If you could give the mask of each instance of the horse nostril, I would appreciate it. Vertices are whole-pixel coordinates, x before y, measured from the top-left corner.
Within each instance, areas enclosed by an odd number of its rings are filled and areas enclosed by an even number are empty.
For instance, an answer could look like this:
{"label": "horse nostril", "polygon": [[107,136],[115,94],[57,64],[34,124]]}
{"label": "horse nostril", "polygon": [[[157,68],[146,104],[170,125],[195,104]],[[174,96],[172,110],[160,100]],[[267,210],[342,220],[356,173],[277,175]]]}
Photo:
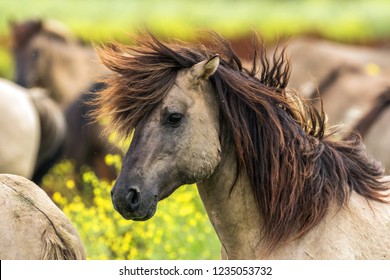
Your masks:
{"label": "horse nostril", "polygon": [[128,209],[130,212],[134,212],[138,210],[140,206],[141,199],[141,195],[139,190],[137,189],[139,188],[130,188],[129,192],[126,196],[126,205]]}

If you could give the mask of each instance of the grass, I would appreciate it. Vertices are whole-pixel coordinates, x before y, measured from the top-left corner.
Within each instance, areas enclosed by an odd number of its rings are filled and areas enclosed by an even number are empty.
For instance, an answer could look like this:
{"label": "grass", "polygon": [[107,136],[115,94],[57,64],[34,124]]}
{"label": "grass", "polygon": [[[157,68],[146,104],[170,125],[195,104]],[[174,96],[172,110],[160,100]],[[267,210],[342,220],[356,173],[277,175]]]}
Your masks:
{"label": "grass", "polygon": [[331,1],[327,0],[313,1],[306,0],[296,1],[279,0],[275,1],[268,0],[264,1],[203,0],[193,1],[185,0],[181,1],[175,0],[155,1],[157,0],[136,1],[119,0],[83,1],[74,0],[62,1],[39,0],[31,1],[7,1],[1,0],[0,7],[2,14],[0,21],[0,36],[7,34],[9,20],[21,20],[33,17],[58,19],[68,25],[78,35],[88,40],[98,41],[114,38],[124,39],[126,32],[132,32],[143,27],[147,27],[154,32],[168,36],[191,37],[200,28],[212,28],[227,36],[233,36],[245,34],[252,28],[260,30],[268,38],[272,39],[276,36],[292,35],[303,32],[315,32],[341,40],[360,40],[367,38],[388,36],[390,32],[390,2],[385,0],[357,1]]}
{"label": "grass", "polygon": [[386,38],[390,37],[390,2],[386,0],[357,1],[315,0],[280,0],[276,1],[268,0],[263,1],[249,0],[245,1],[223,0],[200,0],[196,1],[184,0],[166,0],[162,1],[152,0],[111,0],[89,1],[70,0],[66,1],[34,0],[22,0],[16,1],[0,0],[0,77],[10,78],[12,74],[12,62],[10,56],[9,22],[35,18],[54,18],[64,23],[78,36],[87,41],[98,42],[117,40],[124,42],[128,40],[128,34],[145,28],[161,36],[168,36],[186,39],[191,38],[201,29],[213,29],[227,37],[243,36],[252,30],[257,30],[268,42],[280,37],[292,36],[303,33],[317,34],[332,39],[345,42],[364,42]]}

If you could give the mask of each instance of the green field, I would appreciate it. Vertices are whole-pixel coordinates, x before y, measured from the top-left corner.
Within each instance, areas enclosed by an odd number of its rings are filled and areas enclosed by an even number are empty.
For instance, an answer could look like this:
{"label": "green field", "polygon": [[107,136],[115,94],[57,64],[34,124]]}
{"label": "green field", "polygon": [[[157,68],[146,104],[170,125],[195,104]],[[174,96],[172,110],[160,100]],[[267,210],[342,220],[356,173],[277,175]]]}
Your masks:
{"label": "green field", "polygon": [[54,18],[64,23],[78,36],[87,41],[102,42],[113,40],[126,41],[128,33],[146,28],[161,36],[171,36],[183,38],[193,37],[199,30],[207,28],[215,30],[228,37],[243,36],[255,28],[268,42],[277,38],[305,33],[316,34],[344,42],[368,42],[390,38],[390,1],[384,0],[358,0],[354,1],[316,0],[249,0],[245,1],[233,0],[166,0],[162,1],[152,0],[111,0],[89,1],[74,0],[62,1],[38,0],[33,1],[23,0],[16,1],[0,0],[0,76],[10,77],[12,72],[12,64],[9,55],[10,42],[9,33],[9,22],[35,18]]}

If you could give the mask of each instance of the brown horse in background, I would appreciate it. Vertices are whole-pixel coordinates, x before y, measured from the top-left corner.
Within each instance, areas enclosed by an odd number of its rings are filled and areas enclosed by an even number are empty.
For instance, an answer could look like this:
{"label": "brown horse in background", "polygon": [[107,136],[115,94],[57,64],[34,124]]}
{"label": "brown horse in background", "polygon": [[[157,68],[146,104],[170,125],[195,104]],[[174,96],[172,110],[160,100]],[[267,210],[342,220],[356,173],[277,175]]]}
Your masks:
{"label": "brown horse in background", "polygon": [[178,42],[165,43],[150,35],[139,38],[135,46],[106,47],[101,50],[102,61],[116,73],[107,82],[107,88],[98,93],[96,117],[110,119],[110,127],[126,136],[134,132],[131,145],[123,160],[122,169],[112,190],[112,198],[115,209],[126,219],[147,220],[155,214],[158,201],[166,198],[183,184],[196,183],[206,210],[222,244],[222,257],[228,259],[390,259],[390,215],[389,178],[384,177],[381,165],[366,154],[365,147],[358,136],[345,141],[336,140],[326,131],[324,114],[292,92],[286,91],[290,67],[284,52],[274,55],[275,60],[271,63],[264,54],[261,44],[256,44],[254,63],[250,70],[243,69],[241,61],[226,40],[214,34],[213,44],[207,45]]}
{"label": "brown horse in background", "polygon": [[88,92],[98,90],[102,84],[95,84],[96,80],[108,73],[109,70],[99,63],[96,55],[92,47],[81,44],[69,30],[59,22],[51,20],[29,20],[24,22],[12,24],[13,50],[16,67],[15,80],[20,84],[27,87],[44,87],[53,99],[62,107],[66,121],[67,129],[64,148],[34,175],[34,182],[39,182],[53,164],[64,158],[74,159],[77,173],[84,164],[93,168],[98,177],[113,180],[116,176],[116,172],[113,167],[108,167],[104,161],[104,156],[108,153],[116,153],[117,149],[107,141],[100,136],[102,128],[100,124],[90,122],[87,116],[91,108],[85,101],[93,97]]}
{"label": "brown horse in background", "polygon": [[49,95],[64,108],[77,99],[79,95],[90,87],[91,83],[108,73],[108,69],[100,64],[92,47],[81,44],[69,30],[59,22],[51,20],[29,20],[21,23],[13,23],[11,27],[13,42],[13,52],[15,60],[15,81],[19,84],[27,88],[34,87],[40,87],[45,88],[49,91]]}
{"label": "brown horse in background", "polygon": [[317,87],[317,84],[320,84],[333,76],[337,77],[340,68],[346,68],[350,67],[354,68],[358,67],[372,75],[384,74],[385,75],[390,75],[390,49],[383,47],[358,46],[339,43],[323,39],[308,37],[297,37],[284,42],[289,46],[288,50],[291,57],[292,65],[292,70],[290,80],[289,87],[297,90],[302,94],[309,97]]}
{"label": "brown horse in background", "polygon": [[[341,137],[347,138],[356,130],[361,134],[369,152],[384,164],[387,173],[390,174],[390,126],[386,119],[389,115],[388,93],[390,86],[390,50],[385,48],[376,48],[364,46],[351,46],[313,38],[297,38],[291,40],[288,45],[292,63],[292,72],[289,85],[293,88],[297,89],[313,101],[317,108],[323,106],[327,116],[329,126],[338,126]],[[321,97],[321,103],[318,98]]]}

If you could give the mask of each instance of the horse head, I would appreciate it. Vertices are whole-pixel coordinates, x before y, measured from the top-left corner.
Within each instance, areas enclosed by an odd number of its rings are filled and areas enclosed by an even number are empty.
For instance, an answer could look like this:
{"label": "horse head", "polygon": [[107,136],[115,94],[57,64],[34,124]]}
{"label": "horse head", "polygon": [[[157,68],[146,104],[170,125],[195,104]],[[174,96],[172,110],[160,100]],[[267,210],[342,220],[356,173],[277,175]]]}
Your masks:
{"label": "horse head", "polygon": [[189,68],[179,70],[173,84],[164,97],[155,107],[148,116],[142,119],[135,130],[132,142],[123,160],[123,167],[111,192],[113,204],[118,212],[126,219],[143,220],[149,219],[154,215],[158,201],[165,198],[181,185],[199,182],[213,173],[220,160],[219,124],[218,105],[210,83],[208,79],[217,69],[220,57],[216,56],[210,59],[200,62]]}

